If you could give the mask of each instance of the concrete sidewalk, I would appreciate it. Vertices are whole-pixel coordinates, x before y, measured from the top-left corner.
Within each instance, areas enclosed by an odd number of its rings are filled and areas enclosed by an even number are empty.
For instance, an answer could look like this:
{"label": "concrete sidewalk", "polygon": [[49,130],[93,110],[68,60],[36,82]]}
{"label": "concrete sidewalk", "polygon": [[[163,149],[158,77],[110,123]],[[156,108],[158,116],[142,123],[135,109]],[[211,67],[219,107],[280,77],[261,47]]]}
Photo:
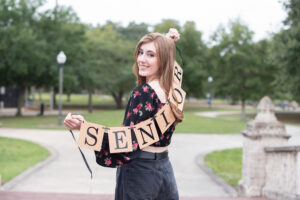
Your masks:
{"label": "concrete sidewalk", "polygon": [[[89,173],[84,164],[76,144],[68,131],[42,130],[20,129],[16,129],[0,128],[0,136],[20,138],[36,142],[44,146],[51,147],[56,155],[52,162],[48,163],[33,173],[14,183],[3,187],[7,190],[12,191],[32,192],[69,193],[98,194],[113,194],[115,186],[115,169],[105,168],[96,164],[93,152],[87,149],[83,149],[94,174],[93,180],[90,179]],[[237,134],[233,135],[217,135],[213,134],[209,135],[197,134],[175,134],[172,143],[169,148],[170,154],[170,159],[173,165],[180,196],[191,197],[229,197],[222,187],[217,184],[197,166],[196,159],[199,154],[203,155],[208,152],[218,149],[237,147],[241,147],[241,136]]]}
{"label": "concrete sidewalk", "polygon": [[[25,129],[18,129],[0,128],[0,136],[19,138],[36,142],[46,147],[52,151],[52,158],[37,168],[33,167],[29,173],[11,181],[3,187],[6,191],[17,192],[17,193],[10,193],[11,195],[23,192],[63,193],[82,194],[113,195],[115,186],[115,169],[107,168],[102,167],[96,164],[93,152],[84,148],[83,150],[94,173],[92,181],[81,157],[76,144],[68,131]],[[180,196],[185,198],[190,197],[196,197],[225,198],[230,196],[227,192],[210,177],[197,165],[196,160],[199,156],[215,150],[238,147],[242,147],[242,136],[239,134],[228,134],[224,135],[216,134],[174,134],[171,145],[169,147],[171,163],[172,162]],[[289,142],[292,145],[299,145],[300,141],[300,127],[292,126],[287,126],[287,132],[293,135]],[[3,192],[0,196],[3,200]]]}
{"label": "concrete sidewalk", "polygon": [[[114,200],[114,199],[113,195],[95,195],[88,194],[90,195],[84,194],[69,194],[59,193],[61,194],[55,193],[42,193],[22,192],[1,192],[0,190],[0,194],[1,200],[54,200],[52,199],[59,200],[82,200],[86,199],[91,200]],[[196,197],[181,197],[180,200],[229,200],[233,198],[222,198],[214,197],[216,198],[206,197],[200,197],[202,198]],[[259,198],[236,198],[233,200],[265,200],[267,199]]]}

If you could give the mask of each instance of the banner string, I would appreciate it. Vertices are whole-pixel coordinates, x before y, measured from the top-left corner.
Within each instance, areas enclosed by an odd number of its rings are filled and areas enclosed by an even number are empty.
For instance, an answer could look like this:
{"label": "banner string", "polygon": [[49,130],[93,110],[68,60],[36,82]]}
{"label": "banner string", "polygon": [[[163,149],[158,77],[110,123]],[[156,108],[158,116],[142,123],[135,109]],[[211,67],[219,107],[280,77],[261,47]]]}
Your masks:
{"label": "banner string", "polygon": [[[83,153],[81,149],[80,148],[79,146],[78,148],[79,150],[85,163],[85,164],[89,171],[91,175],[91,180],[93,178],[93,174],[91,169],[86,159],[86,158]],[[72,131],[73,130],[68,130],[70,131],[75,142],[77,143],[74,135]]]}
{"label": "banner string", "polygon": [[184,62],[183,57],[181,53],[181,51],[176,45],[176,49],[178,52],[182,62],[182,67],[184,67]]}

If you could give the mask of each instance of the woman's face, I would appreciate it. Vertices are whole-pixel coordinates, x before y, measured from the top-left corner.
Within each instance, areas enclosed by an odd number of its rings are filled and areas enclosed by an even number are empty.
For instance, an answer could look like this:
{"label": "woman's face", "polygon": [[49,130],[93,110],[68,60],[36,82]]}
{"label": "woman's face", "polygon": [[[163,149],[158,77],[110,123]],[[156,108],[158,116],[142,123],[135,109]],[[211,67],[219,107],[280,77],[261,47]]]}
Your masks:
{"label": "woman's face", "polygon": [[138,52],[137,62],[139,70],[139,75],[143,77],[146,77],[146,82],[149,82],[157,78],[157,75],[159,67],[156,49],[153,41],[148,43],[146,43],[142,44]]}

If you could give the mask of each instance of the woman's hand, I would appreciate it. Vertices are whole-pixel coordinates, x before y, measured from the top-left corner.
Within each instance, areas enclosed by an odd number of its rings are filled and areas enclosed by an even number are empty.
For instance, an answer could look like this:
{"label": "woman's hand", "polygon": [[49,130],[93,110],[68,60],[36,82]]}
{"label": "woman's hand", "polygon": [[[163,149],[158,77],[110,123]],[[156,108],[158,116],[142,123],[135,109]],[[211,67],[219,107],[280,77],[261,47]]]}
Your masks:
{"label": "woman's hand", "polygon": [[69,129],[70,130],[80,130],[81,124],[82,120],[83,122],[84,120],[83,116],[79,115],[71,115],[71,113],[68,113],[68,114],[65,119],[64,122],[65,127]]}
{"label": "woman's hand", "polygon": [[168,33],[166,34],[166,38],[167,37],[171,39],[175,42],[179,40],[180,39],[180,35],[177,30],[178,29],[172,28],[170,28]]}

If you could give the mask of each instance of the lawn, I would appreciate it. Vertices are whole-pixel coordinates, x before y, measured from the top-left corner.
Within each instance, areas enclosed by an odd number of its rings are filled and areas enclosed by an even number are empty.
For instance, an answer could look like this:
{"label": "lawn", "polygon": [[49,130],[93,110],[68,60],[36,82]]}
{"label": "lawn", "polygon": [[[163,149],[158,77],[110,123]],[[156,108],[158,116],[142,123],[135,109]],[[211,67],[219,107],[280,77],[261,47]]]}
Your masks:
{"label": "lawn", "polygon": [[13,139],[2,137],[0,137],[0,172],[2,179],[2,184],[10,180],[28,168],[47,158],[50,154],[48,151],[39,145],[32,142],[22,140],[18,139]]}
{"label": "lawn", "polygon": [[[278,121],[289,124],[298,125],[300,125],[300,113],[292,112],[287,112],[277,111],[275,114]],[[218,118],[223,119],[229,119],[237,121],[240,117],[240,115],[238,114],[234,114],[224,115],[220,114]],[[253,114],[247,114],[246,117],[247,120],[251,120],[255,118],[256,114],[252,113]]]}
{"label": "lawn", "polygon": [[[246,123],[238,120],[232,121],[233,120],[217,119],[198,116],[194,114],[198,112],[211,111],[218,111],[231,110],[227,108],[205,108],[193,107],[195,108],[187,107],[184,112],[184,121],[177,126],[175,133],[239,133],[246,127]],[[45,129],[64,129],[64,127],[59,127],[57,124],[57,116],[27,116],[25,117],[0,117],[0,123],[2,123],[2,126],[6,128],[22,128]],[[124,110],[122,109],[120,110],[96,110],[92,113],[87,113],[86,110],[82,110],[82,113],[85,113],[84,116],[87,121],[100,124],[107,126],[121,126],[124,115]],[[80,114],[80,111],[75,114]]]}
{"label": "lawn", "polygon": [[221,151],[215,151],[210,153],[205,156],[205,165],[211,168],[215,173],[221,177],[228,183],[233,186],[237,186],[238,182],[241,178],[242,170],[242,148],[235,148],[233,149],[228,149]]}

